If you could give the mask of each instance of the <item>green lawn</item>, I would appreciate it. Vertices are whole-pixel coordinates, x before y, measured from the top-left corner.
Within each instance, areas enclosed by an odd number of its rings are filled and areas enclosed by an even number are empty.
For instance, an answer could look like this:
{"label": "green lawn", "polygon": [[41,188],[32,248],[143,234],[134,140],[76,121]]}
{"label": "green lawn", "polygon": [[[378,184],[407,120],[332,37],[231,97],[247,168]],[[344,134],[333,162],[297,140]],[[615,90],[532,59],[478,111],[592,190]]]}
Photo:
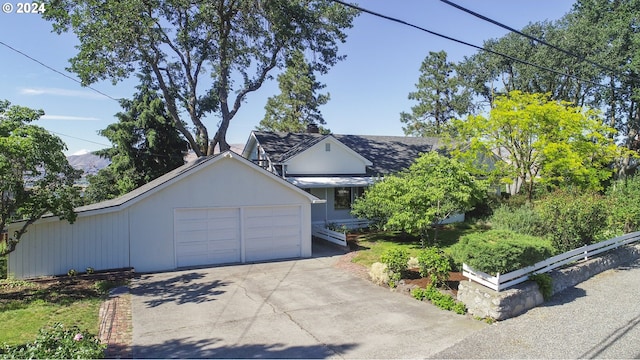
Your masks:
{"label": "green lawn", "polygon": [[14,280],[0,280],[0,344],[19,345],[31,342],[35,339],[40,329],[46,326],[50,326],[58,322],[63,323],[67,328],[76,325],[81,329],[86,329],[91,333],[97,335],[99,330],[99,308],[104,298],[103,293],[96,285],[96,280],[89,280],[79,277],[75,279],[66,278],[48,283],[31,283]]}
{"label": "green lawn", "polygon": [[[421,249],[421,243],[419,238],[398,232],[384,231],[367,233],[360,235],[357,240],[359,247],[358,254],[354,257],[352,261],[369,267],[374,263],[379,261],[380,257],[386,250],[396,247],[403,247],[407,249],[412,257],[417,255]],[[461,223],[443,226],[438,232],[438,237],[437,241],[434,245],[442,249],[446,252],[449,247],[456,243],[461,236],[474,232],[483,231],[487,229],[474,224]],[[429,237],[434,237],[431,231]]]}

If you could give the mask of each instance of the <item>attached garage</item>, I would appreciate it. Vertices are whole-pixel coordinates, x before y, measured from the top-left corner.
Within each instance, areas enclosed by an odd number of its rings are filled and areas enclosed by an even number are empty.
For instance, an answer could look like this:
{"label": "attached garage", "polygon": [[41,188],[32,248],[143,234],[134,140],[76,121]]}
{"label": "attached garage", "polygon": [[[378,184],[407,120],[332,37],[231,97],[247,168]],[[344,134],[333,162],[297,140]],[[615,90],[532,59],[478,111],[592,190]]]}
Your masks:
{"label": "attached garage", "polygon": [[213,157],[201,158],[175,170],[120,198],[75,209],[78,215],[74,224],[52,217],[46,217],[31,225],[14,252],[9,255],[8,272],[19,278],[64,274],[70,269],[81,271],[90,266],[98,270],[132,267],[139,272],[148,272],[172,270],[176,268],[250,262],[311,256],[311,204],[324,202],[234,153],[228,152]]}
{"label": "attached garage", "polygon": [[286,206],[240,207],[198,209],[188,208],[175,210],[174,219],[176,254],[176,263],[178,267],[198,266],[214,264],[261,261],[265,260],[302,257],[302,206]]}

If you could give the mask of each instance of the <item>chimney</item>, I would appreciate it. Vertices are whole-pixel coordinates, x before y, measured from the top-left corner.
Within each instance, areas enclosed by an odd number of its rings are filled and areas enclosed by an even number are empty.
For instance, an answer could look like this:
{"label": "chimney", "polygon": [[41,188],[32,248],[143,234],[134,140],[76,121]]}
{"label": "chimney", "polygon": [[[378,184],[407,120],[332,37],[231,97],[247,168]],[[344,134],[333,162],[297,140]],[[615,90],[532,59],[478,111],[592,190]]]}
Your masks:
{"label": "chimney", "polygon": [[319,127],[314,123],[309,123],[307,126],[307,133],[319,133]]}

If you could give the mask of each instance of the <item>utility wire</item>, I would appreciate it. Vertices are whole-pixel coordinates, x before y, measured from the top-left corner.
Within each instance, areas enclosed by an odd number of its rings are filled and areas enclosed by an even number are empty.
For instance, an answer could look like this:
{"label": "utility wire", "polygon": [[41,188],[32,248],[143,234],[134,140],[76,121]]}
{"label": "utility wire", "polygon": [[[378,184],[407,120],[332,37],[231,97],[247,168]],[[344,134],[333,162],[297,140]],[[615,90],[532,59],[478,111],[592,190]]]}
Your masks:
{"label": "utility wire", "polygon": [[612,73],[612,75],[618,73],[618,71],[594,61],[590,60],[583,56],[549,43],[543,40],[527,34],[502,23],[487,17],[448,0],[439,0],[442,2],[483,20],[498,26],[534,41],[552,48],[565,54],[576,58],[580,60]]}
{"label": "utility wire", "polygon": [[394,22],[417,29],[435,36],[467,46],[503,57],[522,64],[530,66],[560,75],[576,79],[581,82],[591,84],[600,87],[605,87],[606,85],[583,79],[575,75],[564,73],[560,71],[519,59],[515,57],[466,42],[455,38],[432,31],[414,24],[409,23],[403,20],[375,12],[356,5],[350,4],[340,0],[330,0],[332,1],[362,12]]}
{"label": "utility wire", "polygon": [[109,147],[113,145],[108,145],[101,143],[85,139],[69,135],[60,133],[54,131],[48,130],[51,133],[60,136],[62,136],[70,138],[87,142],[99,145]]}
{"label": "utility wire", "polygon": [[[19,54],[29,59],[50,70],[71,80],[81,85],[82,87],[82,83],[78,80],[40,61],[17,49],[16,49],[9,45],[1,41],[0,40],[0,44]],[[119,102],[119,100],[100,91],[90,86],[85,86],[89,89],[95,92],[112,100]]]}

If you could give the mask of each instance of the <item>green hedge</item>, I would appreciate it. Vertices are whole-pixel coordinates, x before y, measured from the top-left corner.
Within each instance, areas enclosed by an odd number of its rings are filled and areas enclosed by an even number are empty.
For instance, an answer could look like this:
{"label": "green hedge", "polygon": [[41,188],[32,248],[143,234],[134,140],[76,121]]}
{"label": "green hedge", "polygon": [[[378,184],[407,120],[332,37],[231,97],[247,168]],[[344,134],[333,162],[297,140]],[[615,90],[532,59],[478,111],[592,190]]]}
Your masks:
{"label": "green hedge", "polygon": [[516,233],[511,231],[501,230],[491,230],[486,232],[469,234],[461,237],[459,242],[450,248],[451,255],[456,263],[460,264],[465,263],[475,269],[489,274],[506,273],[531,265],[550,257],[554,254],[554,250],[549,241],[541,238]]}

